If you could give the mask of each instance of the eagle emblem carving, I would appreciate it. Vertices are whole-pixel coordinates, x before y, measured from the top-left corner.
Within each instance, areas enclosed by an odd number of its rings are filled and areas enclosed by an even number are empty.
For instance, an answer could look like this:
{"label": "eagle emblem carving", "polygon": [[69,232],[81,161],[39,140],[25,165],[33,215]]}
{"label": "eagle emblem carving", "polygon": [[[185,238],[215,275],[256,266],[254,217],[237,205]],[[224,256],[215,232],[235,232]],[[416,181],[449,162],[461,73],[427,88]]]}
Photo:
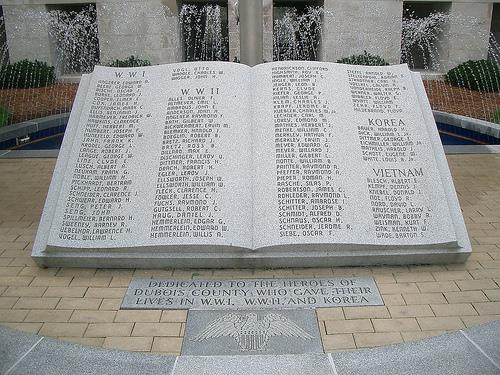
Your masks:
{"label": "eagle emblem carving", "polygon": [[233,313],[229,313],[213,321],[202,331],[190,340],[197,341],[201,341],[221,337],[232,337],[238,345],[241,351],[253,351],[264,350],[271,337],[278,336],[294,337],[301,339],[313,339],[314,337],[301,328],[296,324],[285,316],[275,313],[269,313],[262,317],[254,313],[249,313],[241,315]]}

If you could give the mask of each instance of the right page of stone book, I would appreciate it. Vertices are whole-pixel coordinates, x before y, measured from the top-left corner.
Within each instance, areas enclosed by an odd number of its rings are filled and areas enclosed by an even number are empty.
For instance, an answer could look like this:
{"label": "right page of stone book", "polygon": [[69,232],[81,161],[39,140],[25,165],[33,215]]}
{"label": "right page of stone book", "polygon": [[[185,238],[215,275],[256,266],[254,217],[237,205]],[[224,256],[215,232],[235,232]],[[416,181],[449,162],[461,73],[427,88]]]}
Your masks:
{"label": "right page of stone book", "polygon": [[252,69],[253,107],[254,229],[254,248],[282,245],[332,244],[333,248],[402,247],[408,246],[429,247],[436,245],[456,246],[457,239],[441,178],[418,98],[413,85],[411,74],[406,65],[383,67],[352,66],[329,63],[301,62],[278,62],[258,66]]}

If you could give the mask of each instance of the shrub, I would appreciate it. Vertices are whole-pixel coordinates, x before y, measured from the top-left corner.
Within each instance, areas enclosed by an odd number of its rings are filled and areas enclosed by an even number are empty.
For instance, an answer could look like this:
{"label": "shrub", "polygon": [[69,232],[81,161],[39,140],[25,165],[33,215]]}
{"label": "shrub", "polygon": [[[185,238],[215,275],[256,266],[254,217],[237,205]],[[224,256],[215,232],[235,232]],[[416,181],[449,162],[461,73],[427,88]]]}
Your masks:
{"label": "shrub", "polygon": [[151,64],[149,60],[142,59],[136,58],[135,56],[131,56],[123,60],[116,59],[108,66],[115,67],[133,67],[150,66]]}
{"label": "shrub", "polygon": [[7,125],[9,121],[11,115],[9,111],[5,108],[0,106],[0,128]]}
{"label": "shrub", "polygon": [[26,59],[12,64],[5,64],[0,67],[0,86],[2,89],[11,88],[19,88],[23,89],[28,88],[33,88],[44,87],[54,83],[55,81],[55,70],[53,66],[49,66],[47,63],[36,60],[32,62]]}
{"label": "shrub", "polygon": [[446,82],[454,86],[466,88],[471,90],[480,91],[493,92],[500,91],[500,69],[497,63],[489,60],[469,60],[448,71],[445,77]]}
{"label": "shrub", "polygon": [[493,113],[491,120],[494,123],[500,124],[500,108],[496,108],[498,109]]}
{"label": "shrub", "polygon": [[377,55],[373,55],[366,52],[368,51],[364,51],[364,53],[359,55],[355,55],[337,60],[337,63],[341,63],[345,64],[356,65],[381,66],[385,66],[389,65],[383,58]]}

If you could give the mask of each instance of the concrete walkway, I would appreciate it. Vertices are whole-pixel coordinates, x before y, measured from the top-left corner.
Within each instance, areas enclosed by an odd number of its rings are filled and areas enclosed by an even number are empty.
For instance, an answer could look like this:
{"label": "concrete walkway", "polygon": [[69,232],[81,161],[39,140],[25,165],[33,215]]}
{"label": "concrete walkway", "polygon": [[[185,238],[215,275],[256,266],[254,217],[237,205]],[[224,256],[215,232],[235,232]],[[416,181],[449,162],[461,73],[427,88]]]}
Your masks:
{"label": "concrete walkway", "polygon": [[299,375],[310,374],[321,375],[368,374],[372,375],[383,374],[436,374],[447,375],[465,374],[478,375],[500,374],[500,320],[469,329],[408,344],[395,345],[373,349],[321,354],[305,354],[266,356],[165,356],[142,354],[87,347],[29,334],[0,327],[0,374],[11,375],[17,374],[21,375],[106,374],[124,374],[211,375],[276,375]]}

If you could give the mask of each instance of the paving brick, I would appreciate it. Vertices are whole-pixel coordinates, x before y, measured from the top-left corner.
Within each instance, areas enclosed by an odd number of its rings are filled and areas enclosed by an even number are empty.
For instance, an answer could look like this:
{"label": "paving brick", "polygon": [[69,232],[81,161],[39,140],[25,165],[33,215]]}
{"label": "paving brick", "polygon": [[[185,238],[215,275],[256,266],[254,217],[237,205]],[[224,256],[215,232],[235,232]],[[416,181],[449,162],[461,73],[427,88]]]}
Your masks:
{"label": "paving brick", "polygon": [[132,351],[144,351],[148,352],[151,350],[153,339],[152,337],[106,337],[103,344],[103,348],[114,349]]}
{"label": "paving brick", "polygon": [[482,303],[473,303],[474,308],[477,310],[480,315],[500,315],[500,302],[484,302]]}
{"label": "paving brick", "polygon": [[99,310],[112,310],[116,311],[119,310],[121,305],[122,299],[117,299],[111,298],[113,299],[103,299],[102,302],[99,307]]}
{"label": "paving brick", "polygon": [[429,305],[412,305],[410,306],[389,306],[388,309],[392,318],[409,317],[417,317],[434,316],[433,312]]}
{"label": "paving brick", "polygon": [[364,332],[374,332],[374,329],[370,319],[358,319],[354,320],[345,320],[329,321],[325,321],[326,332],[328,335],[333,334],[343,333]]}
{"label": "paving brick", "polygon": [[32,282],[33,278],[34,277],[28,276],[0,276],[0,286],[28,286]]}
{"label": "paving brick", "polygon": [[67,286],[71,283],[72,277],[58,277],[40,276],[36,276],[31,283],[30,286]]}
{"label": "paving brick", "polygon": [[36,334],[38,333],[43,324],[44,323],[34,323],[14,322],[1,322],[0,324],[3,326],[8,327],[12,329],[18,330],[31,333]]}
{"label": "paving brick", "polygon": [[116,314],[116,312],[112,311],[103,311],[81,310],[75,310],[71,318],[70,322],[84,322],[88,323],[101,322],[113,322]]}
{"label": "paving brick", "polygon": [[432,304],[430,305],[436,316],[457,316],[474,315],[478,315],[477,311],[474,308],[471,304],[463,303],[458,304]]}
{"label": "paving brick", "polygon": [[493,289],[498,287],[495,282],[491,279],[480,279],[478,280],[466,280],[456,281],[457,284],[460,289],[460,290],[465,291],[476,290],[489,289]]}
{"label": "paving brick", "polygon": [[322,337],[323,345],[324,349],[326,352],[334,350],[345,349],[352,349],[356,348],[354,340],[353,334],[339,334],[335,335],[326,335]]}
{"label": "paving brick", "polygon": [[468,271],[447,271],[443,272],[433,272],[433,275],[437,282],[438,281],[462,280],[471,279],[472,279],[471,273],[470,275]]}
{"label": "paving brick", "polygon": [[26,322],[68,322],[73,312],[72,310],[31,310],[28,314],[25,319]]}
{"label": "paving brick", "polygon": [[6,296],[27,297],[40,297],[43,295],[47,288],[45,287],[29,287],[9,286],[4,292],[2,296]]}
{"label": "paving brick", "polygon": [[64,276],[79,277],[90,277],[94,276],[97,270],[92,268],[61,268],[57,274],[58,277]]}
{"label": "paving brick", "polygon": [[84,296],[87,289],[86,287],[48,287],[44,295],[46,297],[76,297],[74,298],[82,297]]}
{"label": "paving brick", "polygon": [[500,301],[500,289],[495,289],[493,290],[483,290],[489,300],[494,302],[495,301]]}
{"label": "paving brick", "polygon": [[116,313],[115,321],[118,322],[160,322],[161,310],[121,310]]}
{"label": "paving brick", "polygon": [[357,348],[363,348],[394,344],[403,342],[402,338],[401,333],[397,332],[386,332],[382,333],[354,333],[354,338]]}
{"label": "paving brick", "polygon": [[0,297],[0,309],[11,309],[17,301],[18,299],[18,297]]}
{"label": "paving brick", "polygon": [[488,300],[485,294],[481,291],[465,291],[461,292],[448,292],[444,294],[446,298],[449,303],[463,303],[482,302]]}
{"label": "paving brick", "polygon": [[414,293],[419,293],[419,289],[417,287],[416,283],[398,283],[394,284],[378,284],[379,290],[381,294],[393,294]]}
{"label": "paving brick", "polygon": [[[341,320],[345,319],[345,317],[342,308],[317,308],[316,311],[318,319],[319,320]],[[162,317],[162,322],[163,320],[163,315]]]}
{"label": "paving brick", "polygon": [[154,352],[163,353],[176,354],[180,354],[182,346],[182,338],[174,337],[154,337],[154,339],[151,351]]}
{"label": "paving brick", "polygon": [[458,291],[460,290],[457,285],[454,281],[443,281],[441,282],[427,282],[417,283],[418,289],[419,287],[420,292],[425,293],[434,293],[439,292],[439,293],[451,291]]}
{"label": "paving brick", "polygon": [[391,274],[382,274],[378,275],[374,275],[372,276],[377,284],[377,285],[380,283],[394,283],[396,282],[394,276]]}
{"label": "paving brick", "polygon": [[0,276],[17,276],[23,268],[24,267],[14,267],[0,266]]}
{"label": "paving brick", "polygon": [[124,295],[126,291],[126,288],[107,288],[89,287],[85,295],[85,297],[103,298],[123,298]]}
{"label": "paving brick", "polygon": [[56,308],[59,309],[64,309],[85,310],[97,310],[100,305],[102,300],[97,298],[78,298],[64,297],[66,298],[61,298]]}
{"label": "paving brick", "polygon": [[418,317],[417,320],[420,326],[422,331],[433,330],[456,330],[464,328],[464,324],[459,317]]}
{"label": "paving brick", "polygon": [[29,297],[20,297],[16,304],[13,308],[20,309],[52,309],[56,306],[59,301],[59,298]]}
{"label": "paving brick", "polygon": [[104,342],[104,338],[98,338],[76,337],[69,337],[59,336],[58,339],[60,340],[69,342],[81,345],[91,346],[98,347],[102,347],[102,346]]}
{"label": "paving brick", "polygon": [[364,306],[362,307],[345,307],[343,308],[346,319],[353,319],[374,318],[389,318],[390,316],[386,306]]}
{"label": "paving brick", "polygon": [[135,323],[133,331],[131,336],[180,336],[181,323]]}
{"label": "paving brick", "polygon": [[401,332],[402,337],[405,342],[409,342],[421,340],[436,336],[438,336],[446,333],[448,331],[441,330],[437,330],[435,331],[419,331],[405,332]]}
{"label": "paving brick", "polygon": [[125,337],[130,336],[134,325],[134,323],[90,323],[85,333],[85,337],[103,337],[114,336],[118,337],[121,336]]}
{"label": "paving brick", "polygon": [[13,322],[22,322],[28,314],[29,310],[15,310],[1,309],[0,312],[0,323]]}
{"label": "paving brick", "polygon": [[500,269],[481,269],[477,270],[471,270],[470,272],[474,279],[481,279],[496,278],[500,278]]}
{"label": "paving brick", "polygon": [[430,272],[409,272],[405,273],[397,273],[393,275],[398,283],[403,282],[416,282],[435,281],[434,277],[433,276]]}
{"label": "paving brick", "polygon": [[422,304],[441,303],[446,303],[446,299],[444,297],[442,293],[417,293],[415,294],[403,294],[403,297],[407,305],[418,305]]}
{"label": "paving brick", "polygon": [[111,281],[109,285],[109,287],[115,288],[124,287],[128,287],[132,279],[132,276],[113,276]]}
{"label": "paving brick", "polygon": [[419,330],[420,328],[415,318],[395,318],[393,319],[372,319],[373,326],[376,332],[393,332],[412,331]]}
{"label": "paving brick", "polygon": [[76,337],[82,337],[87,327],[87,323],[44,323],[42,327],[39,332],[39,335],[55,337],[59,336]]}
{"label": "paving brick", "polygon": [[[187,310],[163,310],[162,313],[161,317],[160,322],[186,322],[187,320]],[[317,313],[318,311],[319,310],[324,310],[322,309],[316,309]],[[341,311],[341,307],[337,309]]]}
{"label": "paving brick", "polygon": [[382,295],[382,300],[383,298],[384,305],[389,306],[400,305],[404,305],[406,304],[401,294],[394,294],[392,295]]}
{"label": "paving brick", "polygon": [[106,287],[110,284],[112,277],[81,277],[77,276],[79,277],[74,277],[70,284],[70,287]]}
{"label": "paving brick", "polygon": [[55,276],[55,275],[59,269],[60,268],[49,268],[29,267],[23,267],[23,268],[19,275],[22,276]]}
{"label": "paving brick", "polygon": [[478,316],[462,316],[461,319],[463,321],[467,328],[468,328],[481,324],[500,319],[500,315],[480,315]]}

